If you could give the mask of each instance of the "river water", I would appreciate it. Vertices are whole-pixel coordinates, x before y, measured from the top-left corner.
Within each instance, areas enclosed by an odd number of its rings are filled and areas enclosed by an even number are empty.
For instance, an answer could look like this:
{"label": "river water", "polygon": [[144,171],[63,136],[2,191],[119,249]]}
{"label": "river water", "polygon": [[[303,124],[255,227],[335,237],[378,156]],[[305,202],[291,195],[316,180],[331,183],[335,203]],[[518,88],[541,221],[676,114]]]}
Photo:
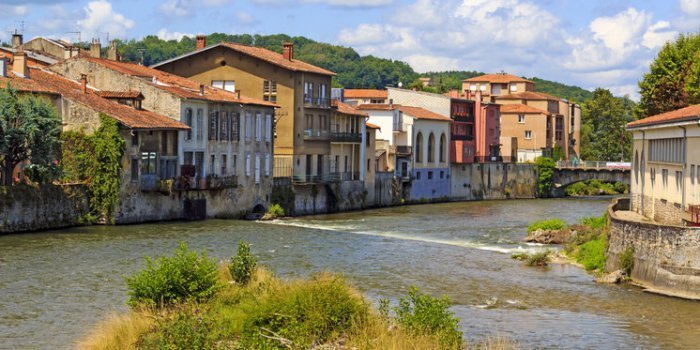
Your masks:
{"label": "river water", "polygon": [[96,322],[111,312],[123,310],[126,297],[123,277],[141,268],[144,256],[170,254],[181,241],[222,260],[233,254],[239,240],[249,241],[262,263],[283,276],[304,276],[317,271],[327,270],[343,274],[372,300],[385,297],[395,299],[412,284],[434,295],[447,294],[454,302],[453,312],[459,317],[466,339],[477,340],[489,334],[515,339],[525,348],[614,349],[687,349],[700,347],[700,303],[652,295],[630,286],[595,285],[591,276],[576,267],[558,264],[542,268],[525,267],[508,256],[514,251],[540,249],[520,242],[530,221],[558,217],[572,223],[585,216],[602,214],[608,204],[608,200],[547,200],[487,201],[411,206],[303,218],[267,223],[216,220],[186,223],[170,223],[111,227],[95,226],[32,234],[0,236],[0,349],[68,349]]}

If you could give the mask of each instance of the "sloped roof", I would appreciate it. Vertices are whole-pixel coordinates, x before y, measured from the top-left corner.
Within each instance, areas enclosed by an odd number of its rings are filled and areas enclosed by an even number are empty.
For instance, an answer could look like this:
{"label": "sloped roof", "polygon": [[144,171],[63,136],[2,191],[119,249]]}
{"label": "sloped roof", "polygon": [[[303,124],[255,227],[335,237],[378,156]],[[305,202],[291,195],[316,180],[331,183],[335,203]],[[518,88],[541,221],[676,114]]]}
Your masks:
{"label": "sloped roof", "polygon": [[370,129],[380,129],[380,127],[374,124],[370,123],[365,123],[366,127]]}
{"label": "sloped roof", "polygon": [[385,110],[387,111],[395,109],[401,105],[393,104],[394,105],[386,104],[363,104],[358,106],[357,105],[356,109],[363,110]]}
{"label": "sloped roof", "polygon": [[245,45],[227,42],[215,44],[199,50],[193,51],[153,65],[151,67],[156,68],[161,66],[178,60],[187,57],[203,52],[219,47],[224,47],[262,60],[277,66],[293,71],[308,72],[326,75],[335,76],[335,73],[297,59],[287,60],[282,54],[259,47]]}
{"label": "sloped roof", "polygon": [[496,99],[517,99],[540,100],[550,100],[561,101],[562,99],[558,97],[548,94],[540,92],[525,91],[525,92],[496,96]]}
{"label": "sloped roof", "polygon": [[123,91],[110,91],[102,90],[100,91],[95,91],[96,94],[101,97],[111,99],[109,98],[116,99],[142,99],[144,98],[141,92],[133,90]]}
{"label": "sloped roof", "polygon": [[388,98],[388,90],[372,89],[345,89],[343,93],[344,94],[344,98],[349,99],[384,99]]}
{"label": "sloped roof", "polygon": [[[48,56],[37,53],[33,51],[29,51],[25,50],[24,52],[28,60],[28,65],[31,66],[38,64],[43,67],[54,64],[59,61],[58,60]],[[10,60],[11,63],[14,59],[14,55],[15,51],[13,48],[5,47],[0,47],[0,57],[4,56]]]}
{"label": "sloped roof", "polygon": [[463,82],[481,82],[498,83],[502,83],[521,82],[534,83],[531,81],[514,75],[503,73],[497,73],[495,74],[487,74],[471,78],[465,79],[464,78]]}
{"label": "sloped roof", "polygon": [[131,76],[141,78],[147,83],[160,89],[171,93],[182,98],[188,99],[209,100],[207,101],[247,104],[274,107],[279,107],[276,104],[265,101],[242,96],[238,97],[235,93],[220,89],[204,85],[204,94],[200,96],[200,83],[186,78],[171,74],[152,68],[131,63],[110,60],[106,59],[90,57],[75,57],[56,64],[59,66],[73,59],[85,60],[99,64],[109,69]]}
{"label": "sloped roof", "polygon": [[676,110],[652,116],[628,123],[627,128],[633,128],[677,122],[693,120],[700,120],[700,103]]}
{"label": "sloped roof", "polygon": [[[11,71],[11,67],[8,66],[7,77],[0,77],[0,89],[5,89],[8,85],[12,88],[18,91],[25,92],[46,94],[59,95],[59,93],[54,89],[33,79],[29,79],[23,78],[17,76]],[[32,78],[32,72],[30,72],[30,78]]]}
{"label": "sloped roof", "polygon": [[451,122],[452,120],[448,117],[435,113],[419,107],[399,106],[398,109],[402,112],[414,117],[418,119],[422,119],[444,121]]}
{"label": "sloped roof", "polygon": [[503,104],[500,108],[501,113],[507,113],[530,114],[542,114],[549,115],[550,113],[544,110],[530,106],[522,104]]}
{"label": "sloped roof", "polygon": [[366,113],[362,112],[354,107],[347,104],[334,99],[334,100],[331,101],[332,106],[340,113],[342,114],[360,117],[366,117],[370,116]]}
{"label": "sloped roof", "polygon": [[138,110],[125,105],[119,104],[101,97],[91,89],[84,93],[81,84],[64,78],[52,73],[37,69],[31,69],[30,74],[31,79],[60,93],[62,97],[84,105],[98,112],[103,113],[116,120],[125,126],[132,129],[187,130],[189,127],[173,119],[145,110]]}

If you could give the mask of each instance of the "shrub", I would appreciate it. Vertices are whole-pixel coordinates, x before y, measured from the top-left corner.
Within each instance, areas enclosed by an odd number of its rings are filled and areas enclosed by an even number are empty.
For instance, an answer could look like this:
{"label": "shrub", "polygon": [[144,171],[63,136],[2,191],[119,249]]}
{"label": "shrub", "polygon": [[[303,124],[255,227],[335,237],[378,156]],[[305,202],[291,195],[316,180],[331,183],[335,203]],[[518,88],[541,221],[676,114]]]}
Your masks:
{"label": "shrub", "polygon": [[518,253],[513,253],[511,256],[512,259],[519,260],[525,260],[529,257],[528,253],[524,252],[516,252]]}
{"label": "shrub", "polygon": [[628,190],[628,189],[627,185],[621,182],[615,182],[614,186],[614,190],[618,193],[623,194],[627,192]]}
{"label": "shrub", "polygon": [[155,326],[155,330],[150,332],[139,344],[139,349],[149,350],[172,349],[181,349],[204,350],[217,348],[214,340],[212,336],[214,327],[212,321],[207,318],[197,305],[189,305],[185,304],[177,307],[173,313],[157,319]]}
{"label": "shrub", "polygon": [[285,216],[285,212],[284,208],[280,205],[275,203],[268,208],[267,214],[269,214],[270,218],[274,219],[275,218],[283,217]]}
{"label": "shrub", "polygon": [[631,275],[632,270],[634,266],[634,246],[629,246],[618,256],[618,262],[621,270],[625,271],[628,277]]}
{"label": "shrub", "polygon": [[526,259],[525,260],[528,266],[547,266],[547,265],[550,260],[550,250],[547,249],[547,250],[535,253],[528,255]]}
{"label": "shrub", "polygon": [[536,166],[538,174],[538,193],[540,197],[548,197],[551,190],[553,186],[553,172],[556,165],[556,162],[550,158],[546,157],[538,157],[535,161]]}
{"label": "shrub", "polygon": [[594,230],[604,229],[607,225],[607,214],[605,214],[601,216],[597,216],[585,217],[580,220],[580,224]]}
{"label": "shrub", "polygon": [[257,264],[257,258],[250,252],[250,245],[244,242],[239,242],[238,246],[237,255],[231,258],[231,262],[229,266],[229,271],[234,281],[241,284],[248,284]]}
{"label": "shrub", "polygon": [[146,268],[131,276],[126,278],[129,298],[127,304],[133,307],[140,305],[151,307],[156,306],[160,307],[178,301],[189,299],[204,300],[212,296],[221,285],[217,281],[217,265],[214,260],[207,258],[206,253],[202,251],[201,256],[194,251],[190,251],[185,243],[181,243],[174,256],[170,257],[163,256],[155,260],[146,256]]}
{"label": "shrub", "polygon": [[562,230],[565,226],[565,222],[560,219],[546,219],[531,223],[528,227],[528,233],[536,231],[539,229],[546,230]]}
{"label": "shrub", "polygon": [[604,268],[606,261],[606,253],[607,239],[606,234],[602,233],[593,239],[580,245],[575,257],[577,262],[581,263],[587,270],[601,270]]}
{"label": "shrub", "polygon": [[459,347],[462,342],[462,335],[459,329],[459,321],[449,309],[450,303],[449,297],[435,298],[418,291],[417,287],[413,286],[408,289],[408,295],[399,298],[398,305],[394,310],[396,314],[396,322],[410,332],[419,335],[435,335],[445,347]]}

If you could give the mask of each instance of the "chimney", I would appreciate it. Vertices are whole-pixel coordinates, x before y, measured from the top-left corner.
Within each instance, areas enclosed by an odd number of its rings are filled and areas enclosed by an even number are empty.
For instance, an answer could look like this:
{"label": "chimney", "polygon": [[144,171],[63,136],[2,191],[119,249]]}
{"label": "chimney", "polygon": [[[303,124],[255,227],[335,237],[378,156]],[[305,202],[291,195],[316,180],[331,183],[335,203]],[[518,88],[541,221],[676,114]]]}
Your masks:
{"label": "chimney", "polygon": [[18,49],[23,43],[23,35],[18,33],[17,33],[16,29],[15,31],[12,35],[12,48],[14,49]]}
{"label": "chimney", "polygon": [[109,46],[107,50],[107,59],[115,61],[119,61],[119,54],[118,56],[117,45],[116,43],[113,39],[109,44]]}
{"label": "chimney", "polygon": [[294,56],[293,54],[294,48],[294,44],[290,42],[286,42],[284,43],[283,44],[283,57],[286,59],[290,61],[292,61]]}
{"label": "chimney", "polygon": [[29,71],[27,67],[27,63],[26,56],[25,52],[23,50],[17,50],[14,54],[13,72],[17,75],[21,77],[28,78],[29,76]]}
{"label": "chimney", "polygon": [[93,38],[91,43],[90,46],[90,56],[96,58],[100,58],[101,56],[101,45],[99,39],[95,39]]}
{"label": "chimney", "polygon": [[235,92],[236,98],[240,100],[241,92],[241,90],[235,90]]}
{"label": "chimney", "polygon": [[83,93],[87,93],[87,75],[85,74],[81,74],[81,79],[80,79],[82,87],[82,91]]}
{"label": "chimney", "polygon": [[206,36],[202,35],[197,35],[196,38],[196,50],[200,50],[205,48],[206,46]]}
{"label": "chimney", "polygon": [[204,84],[200,84],[199,88],[199,92],[200,96],[203,96],[204,94]]}
{"label": "chimney", "polygon": [[7,77],[7,65],[8,61],[6,57],[2,56],[4,57],[0,57],[0,77]]}

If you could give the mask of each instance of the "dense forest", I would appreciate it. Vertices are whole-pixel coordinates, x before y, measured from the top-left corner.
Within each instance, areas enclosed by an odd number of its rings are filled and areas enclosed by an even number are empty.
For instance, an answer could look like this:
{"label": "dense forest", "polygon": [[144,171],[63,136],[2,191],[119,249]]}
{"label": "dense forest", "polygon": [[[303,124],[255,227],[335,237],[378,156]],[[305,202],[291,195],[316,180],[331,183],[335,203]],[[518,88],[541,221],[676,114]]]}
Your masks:
{"label": "dense forest", "polygon": [[[420,75],[432,78],[432,91],[445,92],[451,89],[461,89],[461,80],[483,74],[477,71],[448,71],[419,74],[405,62],[371,56],[361,56],[352,48],[322,43],[300,36],[292,37],[283,34],[269,35],[258,35],[242,34],[232,35],[220,33],[214,33],[207,36],[207,44],[225,41],[261,47],[277,52],[281,52],[281,43],[289,41],[295,44],[295,57],[299,59],[337,73],[334,83],[334,87],[357,88],[383,88],[387,86],[396,86],[401,82],[405,87],[416,83]],[[151,35],[139,40],[132,39],[118,43],[124,59],[133,62],[142,62],[146,66],[195,50],[195,39],[186,36],[179,40],[163,40],[153,35]],[[581,103],[592,97],[592,92],[576,87],[537,78],[529,78],[537,83],[537,90]]]}

